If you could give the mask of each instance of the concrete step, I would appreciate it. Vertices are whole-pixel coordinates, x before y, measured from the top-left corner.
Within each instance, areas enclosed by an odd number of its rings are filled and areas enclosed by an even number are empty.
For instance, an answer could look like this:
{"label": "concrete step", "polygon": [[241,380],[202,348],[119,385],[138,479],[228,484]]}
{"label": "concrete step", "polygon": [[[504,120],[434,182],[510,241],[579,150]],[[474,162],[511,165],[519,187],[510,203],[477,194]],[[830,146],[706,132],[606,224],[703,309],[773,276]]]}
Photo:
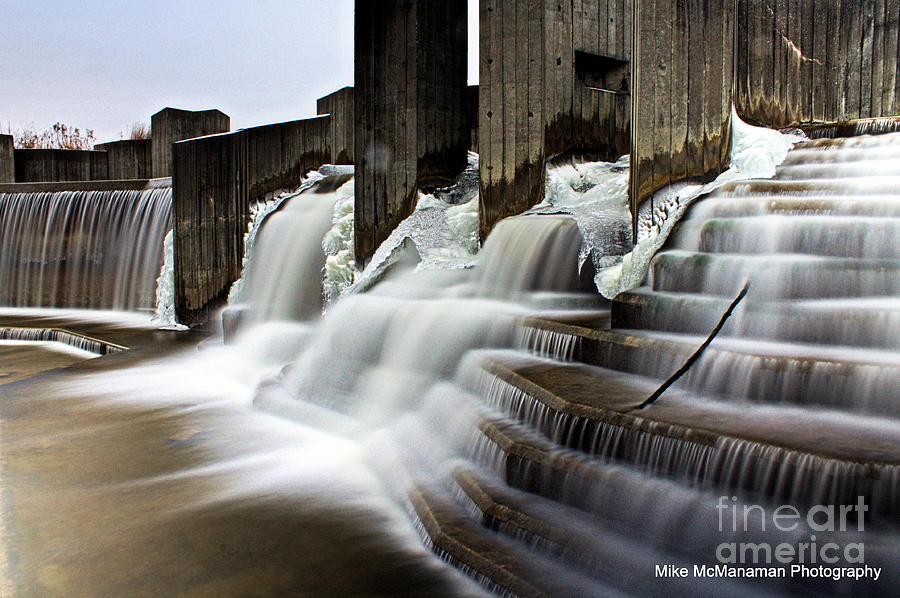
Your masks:
{"label": "concrete step", "polygon": [[685,221],[698,220],[702,221],[711,218],[732,218],[772,214],[787,216],[813,215],[822,216],[828,215],[839,216],[885,216],[896,217],[900,216],[900,193],[870,196],[859,193],[839,195],[820,193],[815,194],[793,195],[782,193],[772,193],[748,197],[731,194],[719,196],[716,192],[701,201],[694,203],[687,212]]}
{"label": "concrete step", "polygon": [[[900,423],[778,407],[751,407],[699,399],[674,389],[643,411],[635,408],[656,389],[657,382],[582,364],[566,364],[496,352],[483,356],[483,369],[500,382],[491,387],[489,397],[491,405],[555,442],[589,454],[659,475],[691,480],[703,487],[741,491],[771,500],[789,500],[808,505],[835,501],[847,504],[864,495],[882,518],[900,506],[900,448],[896,443]],[[577,457],[551,453],[546,446],[536,448],[533,436],[503,422],[486,422],[481,425],[482,432],[506,453],[544,468],[548,466],[575,474],[589,465]],[[524,475],[546,476],[525,466]]]}
{"label": "concrete step", "polygon": [[809,147],[805,144],[800,144],[793,150],[789,152],[781,167],[803,164],[817,163],[822,164],[846,164],[865,161],[900,159],[900,144],[872,147],[849,147],[845,148],[833,147]]}
{"label": "concrete step", "polygon": [[797,144],[794,151],[801,150],[832,151],[842,151],[848,149],[866,149],[892,147],[897,147],[900,143],[900,133],[887,133],[879,135],[860,135],[851,137],[815,139]]}
{"label": "concrete step", "polygon": [[[885,298],[779,301],[753,301],[748,298],[720,332],[720,337],[739,337],[764,340],[897,350],[900,346],[900,299]],[[612,326],[621,329],[641,329],[705,335],[709,334],[731,302],[729,298],[702,294],[659,292],[643,287],[616,296],[612,306]]]}
{"label": "concrete step", "polygon": [[845,162],[841,161],[819,162],[815,156],[804,162],[796,161],[778,167],[775,179],[780,180],[803,180],[814,179],[818,180],[839,179],[855,179],[860,177],[883,176],[900,176],[900,155],[896,155],[892,152],[886,157],[876,152],[877,158],[868,160],[863,163],[859,162]]}
{"label": "concrete step", "polygon": [[[806,404],[842,410],[849,409],[890,417],[896,410],[896,390],[900,373],[897,352],[794,343],[770,342],[719,337],[678,383],[679,387],[724,400],[745,401],[775,404]],[[540,319],[529,319],[523,325],[540,329],[560,338],[557,342],[570,344],[571,360],[648,377],[661,381],[673,374],[705,340],[706,336],[638,331],[592,329]]]}
{"label": "concrete step", "polygon": [[882,175],[884,176],[872,176],[857,180],[853,179],[851,186],[846,179],[829,179],[821,180],[813,178],[792,180],[758,179],[730,183],[721,187],[712,194],[713,197],[742,197],[784,195],[806,195],[891,196],[896,195],[900,180],[900,176]]}
{"label": "concrete step", "polygon": [[788,254],[801,254],[831,257],[847,257],[871,259],[900,259],[900,245],[894,241],[900,237],[900,217],[880,216],[790,215],[750,215],[742,217],[727,218],[689,219],[682,222],[673,241],[678,247],[704,253],[752,254],[757,255]]}
{"label": "concrete step", "polygon": [[661,291],[715,295],[733,298],[746,280],[750,280],[752,299],[817,299],[900,295],[900,262],[893,260],[824,257],[799,254],[751,255],[731,254],[713,254],[681,250],[669,250],[656,255],[651,262],[651,278],[653,291]]}
{"label": "concrete step", "polygon": [[557,561],[546,559],[509,539],[487,530],[470,519],[461,507],[439,490],[421,485],[411,491],[409,497],[415,517],[425,540],[441,558],[460,568],[500,595],[517,596],[523,598],[576,598],[594,596],[625,596],[591,578],[587,577]]}
{"label": "concrete step", "polygon": [[[618,590],[635,596],[651,596],[660,593],[655,577],[647,575],[648,563],[672,563],[679,567],[691,567],[692,563],[707,556],[703,554],[686,555],[682,534],[664,541],[645,527],[633,527],[623,518],[599,517],[548,499],[510,487],[490,474],[467,465],[459,465],[451,476],[460,489],[464,500],[484,526],[516,539],[529,546],[569,562],[588,575],[604,580]],[[723,579],[700,587],[686,579],[673,579],[667,590],[699,596],[744,596],[750,589],[739,581]]]}

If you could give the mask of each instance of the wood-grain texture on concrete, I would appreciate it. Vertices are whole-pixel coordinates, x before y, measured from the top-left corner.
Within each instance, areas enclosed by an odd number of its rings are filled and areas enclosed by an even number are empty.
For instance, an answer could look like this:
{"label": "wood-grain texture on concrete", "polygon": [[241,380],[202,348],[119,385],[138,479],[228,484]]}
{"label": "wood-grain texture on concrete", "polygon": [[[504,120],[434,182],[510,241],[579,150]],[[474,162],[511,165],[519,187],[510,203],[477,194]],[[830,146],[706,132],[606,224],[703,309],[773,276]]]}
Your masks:
{"label": "wood-grain texture on concrete", "polygon": [[317,100],[317,114],[322,115],[330,115],[331,163],[347,165],[354,163],[354,137],[355,123],[354,118],[355,100],[353,87],[345,87]]}
{"label": "wood-grain texture on concrete", "polygon": [[147,179],[152,176],[152,160],[151,139],[135,139],[133,140],[120,140],[96,145],[95,149],[107,152],[108,167],[107,172],[108,178],[114,180]]}
{"label": "wood-grain texture on concrete", "polygon": [[14,152],[15,176],[15,182],[51,182],[104,180],[108,179],[107,153],[103,151],[63,149],[30,149],[16,148]]}
{"label": "wood-grain texture on concrete", "polygon": [[263,126],[174,143],[173,197],[176,312],[180,322],[193,325],[206,321],[209,309],[224,300],[232,283],[240,277],[243,254],[243,237],[247,227],[251,200],[273,191],[297,186],[308,171],[330,161],[332,156],[329,140],[331,116],[322,117]]}
{"label": "wood-grain texture on concrete", "polygon": [[448,184],[465,166],[470,140],[466,78],[467,13],[465,0],[434,2],[423,0],[356,1],[355,22],[355,114],[356,128],[354,157],[356,162],[355,238],[357,259],[362,264],[415,207],[417,189],[421,184]]}
{"label": "wood-grain texture on concrete", "polygon": [[630,117],[628,62],[631,58],[631,0],[529,0],[518,2],[486,0],[480,1],[480,80],[478,118],[478,148],[481,158],[482,232],[484,236],[498,220],[531,207],[543,198],[544,160],[573,155],[608,161],[628,152]]}
{"label": "wood-grain texture on concrete", "polygon": [[746,119],[777,128],[813,122],[839,122],[900,114],[900,67],[898,62],[900,3],[889,0],[738,0],[737,29],[737,88],[735,101],[739,114]]}
{"label": "wood-grain texture on concrete", "polygon": [[630,195],[631,209],[636,221],[638,208],[641,202],[663,187],[680,180],[711,177],[726,169],[730,153],[732,90],[734,54],[735,3],[731,0],[635,0],[634,59],[632,74],[632,141]]}
{"label": "wood-grain texture on concrete", "polygon": [[14,154],[14,148],[13,137],[10,135],[0,134],[0,183],[11,183],[15,181]]}
{"label": "wood-grain texture on concrete", "polygon": [[198,111],[183,110],[167,107],[151,116],[152,164],[152,176],[156,178],[172,176],[172,144],[179,141],[230,131],[230,118],[220,111],[215,109]]}

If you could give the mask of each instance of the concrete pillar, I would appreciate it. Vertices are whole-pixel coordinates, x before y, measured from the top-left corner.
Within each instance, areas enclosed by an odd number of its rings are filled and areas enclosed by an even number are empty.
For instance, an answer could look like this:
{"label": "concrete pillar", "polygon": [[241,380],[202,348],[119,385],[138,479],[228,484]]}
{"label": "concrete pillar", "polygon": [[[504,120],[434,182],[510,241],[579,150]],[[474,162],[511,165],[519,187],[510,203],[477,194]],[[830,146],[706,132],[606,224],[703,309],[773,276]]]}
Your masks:
{"label": "concrete pillar", "polygon": [[631,30],[632,0],[596,3],[549,0],[480,0],[480,39],[478,109],[478,152],[481,158],[481,220],[483,237],[500,219],[523,212],[543,199],[546,160],[556,157],[572,156],[609,161],[628,152],[630,121],[629,80],[632,39]]}
{"label": "concrete pillar", "polygon": [[15,182],[14,153],[13,137],[10,135],[0,135],[0,183],[10,183]]}
{"label": "concrete pillar", "polygon": [[96,145],[95,149],[107,152],[108,168],[108,178],[114,180],[147,179],[151,178],[152,166],[151,139],[134,139],[110,142]]}
{"label": "concrete pillar", "polygon": [[178,141],[230,131],[230,118],[219,110],[190,111],[171,108],[165,108],[154,114],[151,118],[152,175],[155,178],[172,176],[172,144]]}
{"label": "concrete pillar", "polygon": [[354,106],[355,100],[353,87],[345,87],[317,100],[317,114],[322,115],[330,114],[330,141],[332,153],[331,162],[335,164],[354,164],[353,154],[354,150]]}
{"label": "concrete pillar", "polygon": [[355,218],[356,254],[360,264],[364,263],[397,225],[414,210],[418,187],[424,184],[449,182],[464,168],[470,136],[466,79],[467,31],[467,6],[465,0],[357,0],[355,8],[355,123],[356,200]]}
{"label": "concrete pillar", "polygon": [[735,5],[732,0],[689,0],[685,2],[666,0],[636,0],[634,15],[635,35],[634,61],[632,70],[633,92],[633,119],[630,182],[630,203],[636,231],[638,209],[642,201],[670,183],[692,178],[710,179],[727,168],[730,151],[734,67]]}

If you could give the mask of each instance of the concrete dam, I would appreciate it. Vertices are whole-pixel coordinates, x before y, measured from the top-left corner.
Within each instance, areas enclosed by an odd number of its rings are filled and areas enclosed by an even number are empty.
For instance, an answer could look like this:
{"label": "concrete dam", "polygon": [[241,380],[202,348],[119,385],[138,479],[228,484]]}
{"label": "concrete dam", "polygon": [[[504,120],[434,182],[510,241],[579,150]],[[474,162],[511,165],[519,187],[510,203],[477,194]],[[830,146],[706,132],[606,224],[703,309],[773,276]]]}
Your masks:
{"label": "concrete dam", "polygon": [[317,117],[233,131],[220,111],[160,110],[146,144],[79,150],[0,151],[11,180],[0,184],[0,596],[797,596],[892,595],[900,583],[900,276],[900,152],[899,9],[884,1],[479,1],[480,86],[465,86],[465,1],[380,0],[356,3],[355,85],[320,99]]}

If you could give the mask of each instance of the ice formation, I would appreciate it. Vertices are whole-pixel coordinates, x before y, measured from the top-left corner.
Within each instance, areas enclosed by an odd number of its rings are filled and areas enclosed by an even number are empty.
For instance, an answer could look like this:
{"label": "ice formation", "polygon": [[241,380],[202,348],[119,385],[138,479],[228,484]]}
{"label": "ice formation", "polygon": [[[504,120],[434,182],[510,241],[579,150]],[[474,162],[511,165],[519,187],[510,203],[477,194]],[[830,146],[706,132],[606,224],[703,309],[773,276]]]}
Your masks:
{"label": "ice formation", "polygon": [[323,283],[323,291],[326,307],[340,297],[342,293],[356,281],[358,274],[355,261],[354,230],[354,211],[355,189],[354,180],[352,179],[337,189],[337,199],[335,203],[331,229],[325,235],[322,242],[322,247],[326,256]]}
{"label": "ice formation", "polygon": [[234,282],[229,292],[228,303],[235,304],[239,302],[244,280],[244,275],[260,229],[266,218],[286,201],[304,192],[327,175],[323,172],[329,165],[325,165],[317,171],[312,171],[302,179],[301,184],[295,189],[291,191],[285,191],[275,195],[273,199],[252,204],[250,210],[250,218],[247,231],[244,236],[244,250],[242,264],[242,276]]}
{"label": "ice formation", "polygon": [[155,312],[151,320],[152,325],[168,330],[187,330],[188,327],[178,323],[175,311],[174,250],[174,232],[171,228],[165,236],[163,247],[164,259],[157,282],[156,291],[156,303]]}
{"label": "ice formation", "polygon": [[629,157],[624,156],[614,163],[598,162],[557,165],[548,167],[544,201],[526,213],[558,213],[570,214],[576,221],[585,239],[580,256],[580,265],[591,259],[596,271],[595,283],[600,293],[609,298],[640,285],[645,276],[651,259],[667,238],[672,228],[693,200],[729,182],[753,178],[771,178],[794,144],[804,139],[801,134],[787,134],[745,123],[733,111],[733,133],[730,168],[706,185],[681,182],[663,189],[642,207],[638,220],[638,243],[632,247],[628,201]]}
{"label": "ice formation", "polygon": [[[411,243],[419,254],[420,261],[416,269],[464,269],[474,265],[479,247],[478,232],[479,226],[478,155],[469,151],[467,167],[452,186],[429,194],[419,193],[417,205],[413,213],[402,222],[377,249],[366,268],[348,285],[337,291],[337,286],[331,287],[329,277],[329,266],[326,266],[326,289],[332,289],[331,300],[341,295],[364,291],[377,281],[395,260],[404,244]],[[352,197],[346,207],[336,208],[336,223],[339,209],[351,223],[351,234],[347,258],[334,260],[336,267],[343,267],[344,262],[352,259]],[[340,270],[341,278],[333,277],[342,284],[348,282],[350,277],[346,270]],[[332,248],[326,244],[326,254]]]}
{"label": "ice formation", "polygon": [[579,268],[590,258],[596,270],[615,265],[631,248],[630,216],[628,204],[629,156],[623,156],[616,163],[597,162],[564,164],[548,168],[545,186],[545,200],[525,213],[550,214],[569,214],[576,220],[584,241],[579,258]]}

